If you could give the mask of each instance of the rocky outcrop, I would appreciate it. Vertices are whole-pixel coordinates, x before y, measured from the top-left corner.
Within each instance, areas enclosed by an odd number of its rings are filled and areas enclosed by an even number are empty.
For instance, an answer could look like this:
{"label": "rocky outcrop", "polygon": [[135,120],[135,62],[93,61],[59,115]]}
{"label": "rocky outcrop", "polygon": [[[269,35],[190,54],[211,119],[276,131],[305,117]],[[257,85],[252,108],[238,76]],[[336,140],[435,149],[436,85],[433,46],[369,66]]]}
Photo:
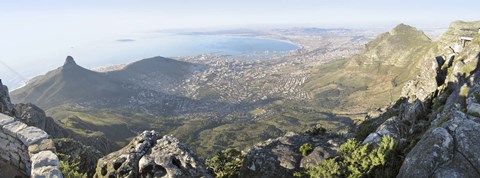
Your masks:
{"label": "rocky outcrop", "polygon": [[26,104],[21,103],[19,104],[15,104],[15,107],[17,118],[21,119],[24,123],[30,126],[34,126],[39,128],[43,130],[48,133],[51,137],[58,138],[66,137],[68,136],[68,132],[64,129],[57,125],[52,118],[46,116],[45,112],[41,109],[33,104],[30,103]]}
{"label": "rocky outcrop", "polygon": [[9,93],[7,86],[3,85],[1,79],[0,80],[0,113],[6,114],[9,115],[13,115],[14,113],[14,107],[10,100]]}
{"label": "rocky outcrop", "polygon": [[211,177],[207,173],[206,167],[204,165],[187,146],[182,143],[177,139],[171,136],[162,136],[158,133],[154,131],[145,131],[136,137],[125,147],[98,160],[95,177],[128,177],[132,178],[141,177]]}
{"label": "rocky outcrop", "polygon": [[[319,164],[328,158],[335,156],[340,140],[334,139],[327,134],[320,136],[313,136],[306,134],[300,134],[289,132],[285,136],[274,139],[270,139],[264,142],[259,143],[252,147],[246,154],[243,166],[240,170],[240,177],[292,177],[294,172],[308,165],[315,165]],[[313,151],[307,156],[303,157],[299,149],[304,143],[309,143],[313,145]]]}
{"label": "rocky outcrop", "polygon": [[428,131],[407,156],[400,170],[398,177],[479,177],[480,159],[480,155],[478,151],[480,148],[480,143],[477,138],[480,134],[480,118],[468,116],[458,110],[447,118],[450,120],[442,124],[441,127],[434,128]]}

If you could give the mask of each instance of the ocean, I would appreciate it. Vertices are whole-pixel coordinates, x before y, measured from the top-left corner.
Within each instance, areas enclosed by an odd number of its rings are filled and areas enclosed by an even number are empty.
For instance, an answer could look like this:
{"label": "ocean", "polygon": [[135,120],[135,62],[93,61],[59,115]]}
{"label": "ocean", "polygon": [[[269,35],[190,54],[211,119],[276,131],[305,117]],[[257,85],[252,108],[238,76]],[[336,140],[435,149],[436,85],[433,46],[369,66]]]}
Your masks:
{"label": "ocean", "polygon": [[11,50],[2,55],[6,55],[0,59],[0,78],[4,84],[8,86],[10,90],[20,87],[27,81],[35,76],[42,75],[49,71],[61,66],[68,55],[74,56],[76,63],[86,68],[93,68],[103,66],[128,63],[147,58],[156,56],[171,57],[179,57],[206,54],[217,54],[230,55],[241,59],[248,55],[266,51],[278,53],[287,52],[292,50],[299,49],[298,45],[285,41],[261,38],[243,37],[238,37],[219,35],[186,35],[163,33],[153,33],[151,34],[132,35],[125,37],[114,37],[97,40],[84,40],[78,43],[71,43],[59,40],[58,44],[52,41],[44,45],[26,46],[30,49],[21,49],[26,52],[19,55],[16,49]]}

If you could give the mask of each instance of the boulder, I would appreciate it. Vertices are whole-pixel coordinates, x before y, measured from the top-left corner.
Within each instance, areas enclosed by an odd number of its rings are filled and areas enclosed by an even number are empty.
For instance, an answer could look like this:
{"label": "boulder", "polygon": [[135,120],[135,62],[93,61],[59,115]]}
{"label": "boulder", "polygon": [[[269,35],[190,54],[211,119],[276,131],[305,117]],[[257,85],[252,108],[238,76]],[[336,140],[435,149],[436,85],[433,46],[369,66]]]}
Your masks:
{"label": "boulder", "polygon": [[399,178],[424,177],[429,177],[435,169],[451,159],[453,152],[454,145],[453,141],[453,137],[449,134],[447,130],[443,128],[436,128],[425,134],[424,136],[415,146],[409,153],[405,159],[402,165],[399,173],[397,177]]}
{"label": "boulder", "polygon": [[478,170],[480,166],[480,153],[477,152],[480,148],[480,141],[477,139],[480,134],[480,124],[478,118],[474,120],[470,118],[465,114],[459,111],[457,111],[449,115],[448,120],[443,123],[438,123],[442,126],[429,130],[410,152],[407,156],[400,170],[398,177],[443,177],[447,178],[454,177],[480,177]]}
{"label": "boulder", "polygon": [[135,138],[125,147],[98,160],[95,176],[94,177],[147,177],[212,177],[207,172],[206,168],[203,163],[199,160],[189,148],[177,139],[171,136],[162,136],[158,133],[154,131],[145,131]]}
{"label": "boulder", "polygon": [[[292,177],[294,172],[297,171],[301,167],[309,164],[314,165],[321,163],[325,159],[336,155],[336,150],[338,146],[337,141],[329,140],[329,134],[323,134],[322,136],[314,137],[308,134],[300,134],[289,132],[285,136],[274,139],[270,139],[264,142],[259,143],[253,146],[246,154],[244,163],[240,171],[240,177]],[[309,143],[313,145],[314,150],[310,154],[305,157],[304,158],[298,149],[305,143]]]}

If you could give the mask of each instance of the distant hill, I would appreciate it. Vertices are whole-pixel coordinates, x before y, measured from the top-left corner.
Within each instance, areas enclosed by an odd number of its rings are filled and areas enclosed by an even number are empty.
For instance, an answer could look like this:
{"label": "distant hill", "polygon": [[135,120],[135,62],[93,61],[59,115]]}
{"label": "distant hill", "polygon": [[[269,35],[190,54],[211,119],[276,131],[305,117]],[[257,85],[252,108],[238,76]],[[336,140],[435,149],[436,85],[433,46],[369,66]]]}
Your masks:
{"label": "distant hill", "polygon": [[145,89],[158,91],[167,93],[172,94],[178,94],[171,90],[181,84],[184,80],[194,73],[202,70],[206,68],[206,66],[199,64],[190,63],[162,57],[153,57],[134,62],[125,66],[122,69],[108,72],[107,71],[106,75],[114,79],[120,80]]}

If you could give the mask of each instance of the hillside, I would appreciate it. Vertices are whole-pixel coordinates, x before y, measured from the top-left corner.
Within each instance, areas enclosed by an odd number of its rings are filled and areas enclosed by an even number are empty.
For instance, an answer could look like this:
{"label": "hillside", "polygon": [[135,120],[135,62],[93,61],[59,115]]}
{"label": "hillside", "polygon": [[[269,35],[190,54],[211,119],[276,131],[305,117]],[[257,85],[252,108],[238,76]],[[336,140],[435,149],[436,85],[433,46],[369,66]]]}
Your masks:
{"label": "hillside", "polygon": [[422,31],[408,25],[400,24],[390,31],[379,35],[373,40],[365,45],[365,49],[361,53],[350,58],[324,65],[313,70],[309,81],[306,82],[305,88],[312,93],[314,102],[323,107],[341,113],[347,112],[352,113],[362,113],[388,104],[395,101],[400,95],[403,85],[408,81],[415,78],[419,71],[418,65],[421,60],[432,57],[427,53],[433,43]]}
{"label": "hillside", "polygon": [[104,73],[106,75],[117,80],[126,82],[135,86],[150,90],[154,90],[170,94],[180,94],[180,91],[174,90],[192,75],[206,69],[205,65],[191,63],[162,57],[154,57],[140,60],[127,65],[121,69]]}
{"label": "hillside", "polygon": [[42,76],[37,77],[25,86],[10,93],[13,103],[25,103],[30,102],[39,106],[45,109],[68,103],[81,103],[85,102],[92,103],[99,102],[108,103],[108,105],[114,105],[122,103],[127,103],[130,96],[134,95],[135,91],[126,87],[124,83],[110,78],[104,74],[91,71],[76,64],[73,58],[69,56],[65,61],[64,65]]}

